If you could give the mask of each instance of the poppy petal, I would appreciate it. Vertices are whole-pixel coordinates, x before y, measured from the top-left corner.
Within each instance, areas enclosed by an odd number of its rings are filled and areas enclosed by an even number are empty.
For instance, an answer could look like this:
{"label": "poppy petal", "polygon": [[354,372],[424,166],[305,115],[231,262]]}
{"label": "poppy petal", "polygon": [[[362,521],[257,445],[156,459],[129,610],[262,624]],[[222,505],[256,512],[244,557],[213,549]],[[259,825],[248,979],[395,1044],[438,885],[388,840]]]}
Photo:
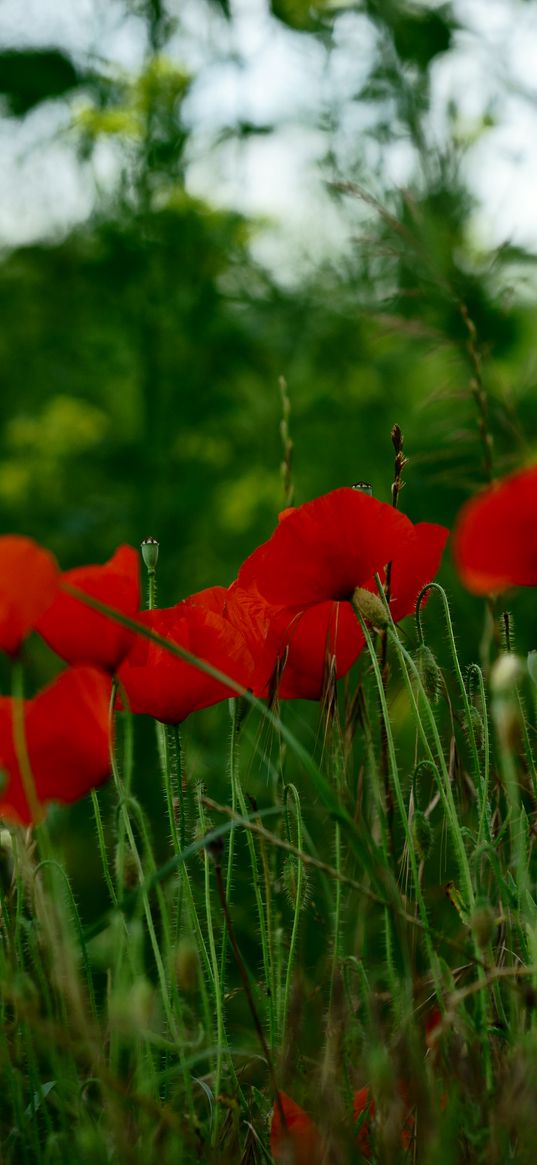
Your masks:
{"label": "poppy petal", "polygon": [[[42,637],[60,657],[70,663],[95,664],[113,673],[132,645],[134,633],[60,589],[53,601],[38,622],[37,629]],[[139,553],[127,544],[119,548],[105,565],[90,565],[63,572],[62,580],[114,608],[120,613],[135,618],[140,604]]]}
{"label": "poppy petal", "polygon": [[[131,652],[119,669],[118,676],[125,690],[131,712],[149,715],[165,723],[178,724],[193,712],[237,694],[236,690],[142,636],[137,636]],[[242,688],[249,686],[254,667],[254,662],[241,635],[222,616],[194,604],[183,602],[172,608],[151,610],[139,614],[138,621],[222,672]]]}
{"label": "poppy petal", "polygon": [[322,697],[328,665],[333,662],[336,680],[345,675],[358,657],[364,646],[364,637],[350,603],[329,601],[315,604],[302,612],[281,611],[273,618],[272,643],[278,642],[277,654],[283,668],[277,694],[283,699],[299,698],[316,700]]}
{"label": "poppy petal", "polygon": [[414,613],[418,596],[423,587],[433,580],[438,571],[449,532],[445,527],[436,524],[419,523],[413,528],[403,554],[397,552],[392,560],[390,584],[390,609],[394,621],[398,622],[403,618]]}
{"label": "poppy petal", "polygon": [[343,487],[303,505],[286,515],[269,540],[249,557],[239,571],[238,584],[247,588],[255,585],[263,597],[273,604],[302,607],[329,599],[349,600],[355,588],[379,571],[394,555],[396,548],[404,545],[412,531],[412,524],[406,516],[389,505],[358,491]]}
{"label": "poppy petal", "polygon": [[17,654],[25,637],[35,626],[40,617],[53,600],[60,574],[59,568],[53,555],[29,538],[17,535],[7,535],[0,538],[0,649],[11,655]]}
{"label": "poppy petal", "polygon": [[287,1127],[283,1127],[279,1105],[275,1103],[273,1111],[270,1136],[270,1147],[274,1160],[296,1165],[316,1165],[321,1159],[322,1146],[319,1132],[311,1117],[290,1097],[281,1090],[278,1094]]}
{"label": "poppy petal", "polygon": [[[111,679],[106,673],[95,668],[79,666],[67,669],[33,699],[23,702],[26,747],[38,804],[44,807],[49,801],[74,802],[107,779],[110,774],[110,752],[111,734],[109,708],[111,692]],[[26,825],[32,821],[32,813],[27,799],[14,740],[13,699],[5,697],[0,700],[0,766],[6,782],[0,791],[0,816]]]}
{"label": "poppy petal", "polygon": [[457,569],[466,588],[476,594],[499,593],[512,586],[537,586],[537,465],[529,469],[519,472],[488,488],[466,503],[460,512],[454,536],[453,551]]}

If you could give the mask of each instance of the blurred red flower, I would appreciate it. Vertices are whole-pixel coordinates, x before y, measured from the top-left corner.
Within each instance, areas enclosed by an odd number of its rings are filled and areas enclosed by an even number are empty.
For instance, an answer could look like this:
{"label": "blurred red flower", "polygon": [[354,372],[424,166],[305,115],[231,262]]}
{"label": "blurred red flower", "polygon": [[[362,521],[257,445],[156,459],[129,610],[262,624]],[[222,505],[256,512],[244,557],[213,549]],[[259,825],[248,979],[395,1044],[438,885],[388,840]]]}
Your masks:
{"label": "blurred red flower", "polygon": [[[22,704],[26,748],[40,814],[44,816],[44,807],[49,800],[69,803],[78,800],[92,788],[104,782],[110,774],[110,752],[111,738],[109,707],[111,692],[111,679],[106,673],[93,667],[77,666],[66,670],[38,695]],[[20,760],[15,742],[14,703],[12,698],[0,697],[0,771],[5,783],[0,783],[0,816],[20,824],[29,824],[33,819],[32,809],[27,798]]]}
{"label": "blurred red flower", "polygon": [[537,465],[510,476],[486,489],[466,503],[460,512],[454,534],[453,551],[458,571],[465,586],[476,594],[500,592],[512,586],[537,586]]}
{"label": "blurred red flower", "polygon": [[25,637],[35,626],[40,617],[53,600],[60,575],[59,568],[53,555],[29,538],[17,535],[0,536],[0,649],[13,656],[18,653]]}
{"label": "blurred red flower", "polygon": [[[288,1165],[316,1165],[323,1160],[324,1140],[320,1131],[310,1116],[285,1093],[279,1092],[287,1125],[287,1133],[283,1130],[278,1104],[274,1105],[271,1125],[270,1142],[271,1152],[276,1162],[284,1162]],[[375,1118],[376,1106],[367,1085],[353,1094],[353,1115],[355,1123],[360,1122],[356,1140],[362,1156],[369,1160],[372,1154],[371,1135],[371,1126]],[[399,1090],[403,1104],[401,1127],[401,1146],[405,1149],[409,1148],[414,1132],[414,1117],[403,1085]]]}
{"label": "blurred red flower", "polygon": [[282,1162],[286,1165],[320,1165],[323,1148],[319,1130],[309,1115],[285,1093],[281,1091],[278,1093],[288,1129],[283,1128],[278,1104],[274,1103],[270,1135],[270,1147],[275,1162]]}
{"label": "blurred red flower", "polygon": [[[372,1153],[371,1136],[371,1127],[376,1115],[376,1104],[369,1087],[367,1085],[353,1094],[353,1116],[356,1123],[360,1122],[357,1135],[357,1140],[360,1151],[365,1158],[369,1159]],[[405,1085],[401,1084],[398,1090],[402,1107],[401,1111],[400,1140],[402,1148],[406,1149],[410,1146],[414,1133],[415,1122],[412,1108]]]}
{"label": "blurred red flower", "polygon": [[[60,657],[70,663],[92,663],[114,673],[134,642],[134,633],[108,617],[92,609],[82,601],[59,589],[54,599],[37,623],[37,629],[42,637]],[[135,619],[140,605],[139,558],[136,549],[123,544],[104,565],[89,565],[66,571],[61,575],[61,580],[116,609],[120,613]]]}
{"label": "blurred red flower", "polygon": [[376,593],[375,573],[383,579],[386,565],[391,562],[390,608],[395,622],[414,611],[419,590],[433,579],[439,567],[448,532],[445,527],[427,523],[413,524],[404,514],[370,496],[350,488],[341,488],[292,510],[286,510],[272,537],[249,557],[239,570],[238,587],[255,592],[273,607],[270,641],[275,642],[283,669],[278,692],[282,698],[320,698],[328,663],[332,664],[337,679],[347,673],[365,644],[351,601],[356,587]]}
{"label": "blurred red flower", "polygon": [[[193,712],[238,694],[236,689],[214,678],[196,666],[177,657],[165,648],[137,635],[132,649],[118,671],[118,677],[125,690],[131,712],[149,715],[168,724],[180,723]],[[137,617],[140,623],[222,672],[243,689],[249,687],[254,671],[254,662],[244,636],[211,605],[218,608],[221,588],[210,588],[208,592],[200,592],[200,602],[193,596],[173,607],[142,612]]]}

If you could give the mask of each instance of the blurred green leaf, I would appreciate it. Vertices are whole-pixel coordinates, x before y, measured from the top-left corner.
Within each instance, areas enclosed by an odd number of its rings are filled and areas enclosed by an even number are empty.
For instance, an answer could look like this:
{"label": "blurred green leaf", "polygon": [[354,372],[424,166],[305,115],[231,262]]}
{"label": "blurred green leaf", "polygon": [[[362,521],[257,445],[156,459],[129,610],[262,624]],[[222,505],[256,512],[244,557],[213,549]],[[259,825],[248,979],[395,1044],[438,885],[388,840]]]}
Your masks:
{"label": "blurred green leaf", "polygon": [[392,28],[395,46],[401,60],[406,63],[417,65],[420,70],[425,72],[437,56],[448,51],[451,46],[455,25],[449,14],[449,8],[445,6],[434,10],[403,9],[393,18]]}
{"label": "blurred green leaf", "polygon": [[6,98],[9,111],[16,116],[22,116],[44,101],[64,96],[80,86],[84,79],[69,57],[57,48],[48,49],[8,49],[0,52],[0,92]]}
{"label": "blurred green leaf", "polygon": [[273,15],[284,24],[295,31],[310,32],[319,31],[321,24],[319,13],[319,4],[310,3],[309,0],[271,0],[270,7]]}

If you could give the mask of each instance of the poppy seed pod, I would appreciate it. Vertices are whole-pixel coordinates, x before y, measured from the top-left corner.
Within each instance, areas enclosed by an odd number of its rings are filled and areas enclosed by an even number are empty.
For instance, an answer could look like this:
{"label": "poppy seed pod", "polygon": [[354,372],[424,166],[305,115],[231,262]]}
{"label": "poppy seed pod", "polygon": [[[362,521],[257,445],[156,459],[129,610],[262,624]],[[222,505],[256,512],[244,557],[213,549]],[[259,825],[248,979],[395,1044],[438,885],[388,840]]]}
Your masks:
{"label": "poppy seed pod", "polygon": [[155,571],[157,565],[159,553],[159,544],[158,540],[152,537],[148,537],[141,542],[141,552],[144,563],[148,572],[151,573]]}

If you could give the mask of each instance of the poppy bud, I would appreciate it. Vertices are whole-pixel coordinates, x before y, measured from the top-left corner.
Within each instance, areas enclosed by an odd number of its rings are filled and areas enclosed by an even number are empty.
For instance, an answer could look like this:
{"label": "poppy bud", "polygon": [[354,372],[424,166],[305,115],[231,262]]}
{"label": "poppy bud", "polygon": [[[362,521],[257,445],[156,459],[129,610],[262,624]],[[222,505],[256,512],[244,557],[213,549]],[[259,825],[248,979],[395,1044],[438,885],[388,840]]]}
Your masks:
{"label": "poppy bud", "polygon": [[498,658],[491,669],[490,682],[491,691],[497,696],[501,696],[510,695],[522,677],[523,673],[523,667],[521,659],[513,653],[505,653]]}
{"label": "poppy bud", "polygon": [[497,734],[503,747],[508,750],[517,747],[520,730],[520,710],[516,696],[517,686],[523,676],[523,667],[521,659],[512,653],[506,653],[498,658],[491,669],[490,686],[493,697],[491,704],[491,710]]}
{"label": "poppy bud", "polygon": [[[476,707],[472,705],[470,708],[470,718],[477,749],[482,750],[484,743],[484,725],[482,716]],[[463,731],[468,739],[470,736],[470,725],[465,721],[463,721]]]}
{"label": "poppy bud", "polygon": [[155,571],[157,564],[159,552],[159,544],[158,540],[152,537],[148,537],[141,542],[141,552],[144,563],[149,573],[153,573]]}
{"label": "poppy bud", "polygon": [[369,496],[373,496],[373,488],[371,483],[364,480],[360,480],[354,483],[353,483],[351,488],[356,491],[364,493]]}
{"label": "poppy bud", "polygon": [[531,679],[533,683],[537,685],[537,651],[534,649],[529,652],[527,658],[527,669]]}
{"label": "poppy bud", "polygon": [[133,890],[139,885],[140,879],[139,867],[135,855],[129,850],[122,854],[118,846],[116,850],[115,859],[116,874],[117,878],[123,882],[124,887],[128,890]]}
{"label": "poppy bud", "polygon": [[423,687],[427,697],[431,703],[438,703],[441,690],[442,675],[441,670],[431,649],[424,643],[419,645],[414,654],[414,661]]}
{"label": "poppy bud", "polygon": [[371,624],[374,628],[386,628],[389,624],[389,620],[385,606],[379,596],[366,589],[358,587],[354,590],[352,598],[353,605],[367,623]]}

